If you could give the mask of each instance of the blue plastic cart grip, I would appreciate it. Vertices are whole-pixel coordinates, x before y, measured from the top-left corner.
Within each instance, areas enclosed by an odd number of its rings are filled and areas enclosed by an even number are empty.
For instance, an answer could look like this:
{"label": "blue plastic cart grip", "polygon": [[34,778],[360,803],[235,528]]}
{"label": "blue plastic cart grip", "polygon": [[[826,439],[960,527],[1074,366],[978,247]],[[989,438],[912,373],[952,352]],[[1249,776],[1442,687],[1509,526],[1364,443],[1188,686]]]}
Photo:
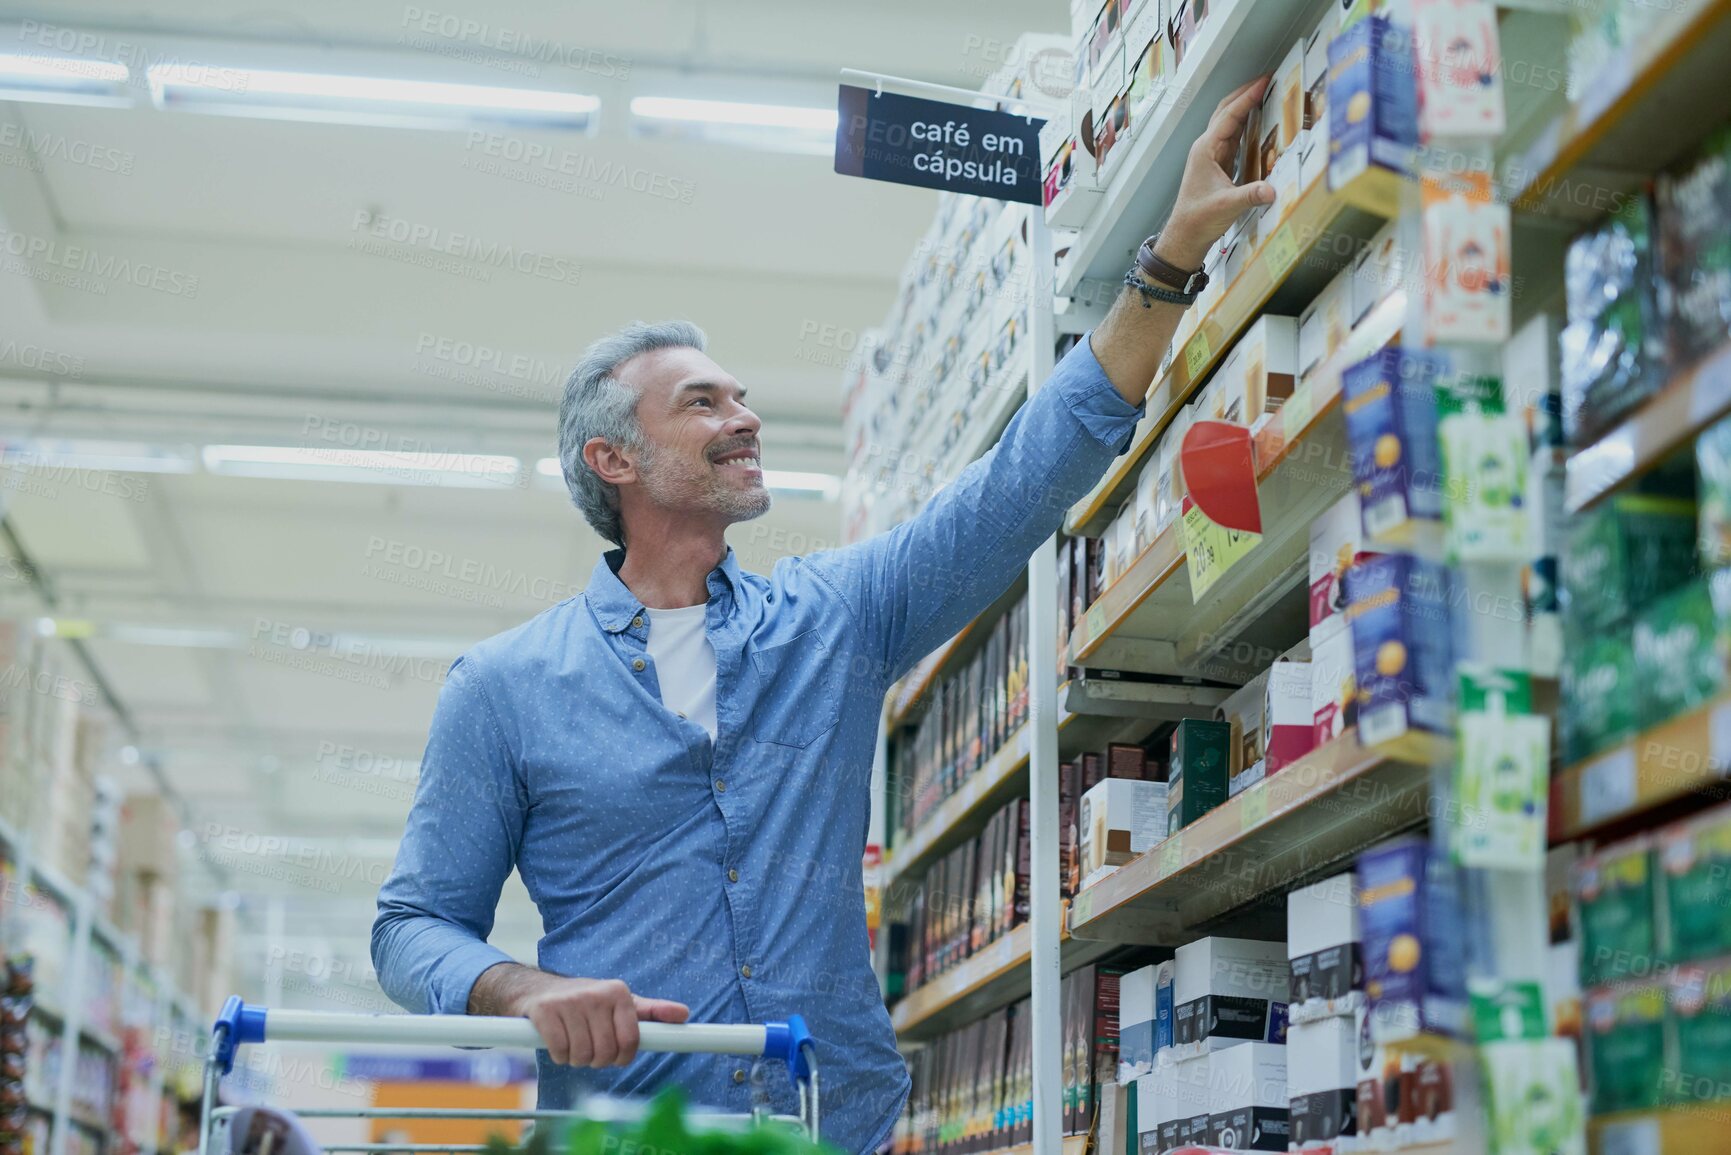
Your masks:
{"label": "blue plastic cart grip", "polygon": [[810,1078],[811,1070],[807,1055],[807,1048],[815,1049],[815,1040],[801,1016],[794,1014],[783,1023],[765,1023],[764,1057],[779,1058],[786,1063],[790,1079],[796,1084]]}
{"label": "blue plastic cart grip", "polygon": [[238,996],[229,996],[213,1026],[216,1049],[216,1060],[223,1076],[230,1073],[240,1044],[265,1042],[267,1008],[249,1006]]}

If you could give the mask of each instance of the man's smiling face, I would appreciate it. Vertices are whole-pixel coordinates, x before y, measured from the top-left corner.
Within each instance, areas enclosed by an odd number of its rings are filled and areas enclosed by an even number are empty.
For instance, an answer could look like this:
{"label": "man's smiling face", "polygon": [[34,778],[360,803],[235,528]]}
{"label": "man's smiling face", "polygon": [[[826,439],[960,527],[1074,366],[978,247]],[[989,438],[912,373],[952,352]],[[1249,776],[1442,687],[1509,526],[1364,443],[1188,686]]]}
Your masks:
{"label": "man's smiling face", "polygon": [[667,510],[713,513],[727,523],[753,519],[769,510],[771,498],[763,483],[759,419],[745,404],[746,389],[704,353],[690,348],[669,348],[642,354],[619,365],[615,377],[638,390],[637,415],[648,450],[638,464],[639,481],[652,503]]}

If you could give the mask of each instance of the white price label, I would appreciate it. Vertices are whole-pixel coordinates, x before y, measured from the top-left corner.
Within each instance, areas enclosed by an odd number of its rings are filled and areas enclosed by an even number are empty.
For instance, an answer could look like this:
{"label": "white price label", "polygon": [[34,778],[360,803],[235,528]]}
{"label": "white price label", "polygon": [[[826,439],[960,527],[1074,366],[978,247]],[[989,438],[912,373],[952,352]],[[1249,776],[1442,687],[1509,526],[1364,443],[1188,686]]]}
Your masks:
{"label": "white price label", "polygon": [[1587,824],[1594,824],[1628,810],[1634,806],[1637,796],[1637,783],[1635,749],[1631,744],[1613,752],[1588,765],[1582,773],[1580,792],[1581,820]]}
{"label": "white price label", "polygon": [[1661,1127],[1656,1119],[1647,1118],[1629,1121],[1604,1124],[1599,1128],[1597,1150],[1600,1155],[1661,1155]]}
{"label": "white price label", "polygon": [[1712,709],[1709,716],[1709,774],[1718,777],[1731,777],[1731,705],[1719,705]]}

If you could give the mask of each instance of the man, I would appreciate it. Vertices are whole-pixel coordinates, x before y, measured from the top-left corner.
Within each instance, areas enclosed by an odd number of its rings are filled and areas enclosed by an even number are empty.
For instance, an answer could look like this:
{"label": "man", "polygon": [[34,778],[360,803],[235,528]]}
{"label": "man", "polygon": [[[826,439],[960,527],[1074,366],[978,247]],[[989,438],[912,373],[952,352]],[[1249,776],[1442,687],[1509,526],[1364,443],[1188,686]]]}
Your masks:
{"label": "man", "polygon": [[[728,526],[769,508],[758,460],[760,424],[738,382],[705,355],[703,333],[686,323],[631,327],[592,346],[571,377],[560,411],[560,461],[573,498],[596,530],[620,547],[598,564],[585,592],[470,650],[451,669],[433,721],[413,810],[373,928],[373,957],[384,989],[411,1011],[528,1016],[547,1044],[538,1065],[543,1106],[565,1107],[584,1089],[637,1095],[674,1081],[696,1101],[730,1112],[750,1109],[749,1059],[637,1054],[639,1021],[763,1022],[803,1013],[820,1043],[825,1137],[850,1151],[871,1152],[889,1135],[909,1085],[869,962],[860,870],[870,807],[867,787],[881,700],[889,684],[996,598],[1127,443],[1182,310],[1184,281],[1237,216],[1274,198],[1267,184],[1236,186],[1228,174],[1265,77],[1224,100],[1189,155],[1175,210],[1106,320],[1068,356],[987,453],[906,524],[855,546],[779,562],[769,578],[741,572],[723,537]],[[521,965],[487,943],[501,886],[515,866],[544,919],[536,967]],[[780,1072],[767,1084],[777,1111],[795,1108]]]}

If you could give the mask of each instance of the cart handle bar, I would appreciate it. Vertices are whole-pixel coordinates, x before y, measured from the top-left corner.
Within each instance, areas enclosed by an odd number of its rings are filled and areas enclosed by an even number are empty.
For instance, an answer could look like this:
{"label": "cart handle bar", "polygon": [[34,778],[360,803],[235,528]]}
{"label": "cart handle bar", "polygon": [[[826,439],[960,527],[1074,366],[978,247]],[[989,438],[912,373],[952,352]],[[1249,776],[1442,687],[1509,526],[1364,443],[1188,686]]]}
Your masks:
{"label": "cart handle bar", "polygon": [[[444,1014],[362,1014],[273,1009],[247,1004],[238,996],[230,996],[213,1026],[213,1058],[223,1075],[230,1073],[239,1045],[272,1041],[337,1042],[434,1046],[540,1048],[544,1042],[528,1019]],[[790,1015],[786,1021],[756,1025],[639,1023],[640,1049],[651,1052],[756,1055],[784,1060],[794,1084],[810,1080],[815,1042],[801,1015]]]}

